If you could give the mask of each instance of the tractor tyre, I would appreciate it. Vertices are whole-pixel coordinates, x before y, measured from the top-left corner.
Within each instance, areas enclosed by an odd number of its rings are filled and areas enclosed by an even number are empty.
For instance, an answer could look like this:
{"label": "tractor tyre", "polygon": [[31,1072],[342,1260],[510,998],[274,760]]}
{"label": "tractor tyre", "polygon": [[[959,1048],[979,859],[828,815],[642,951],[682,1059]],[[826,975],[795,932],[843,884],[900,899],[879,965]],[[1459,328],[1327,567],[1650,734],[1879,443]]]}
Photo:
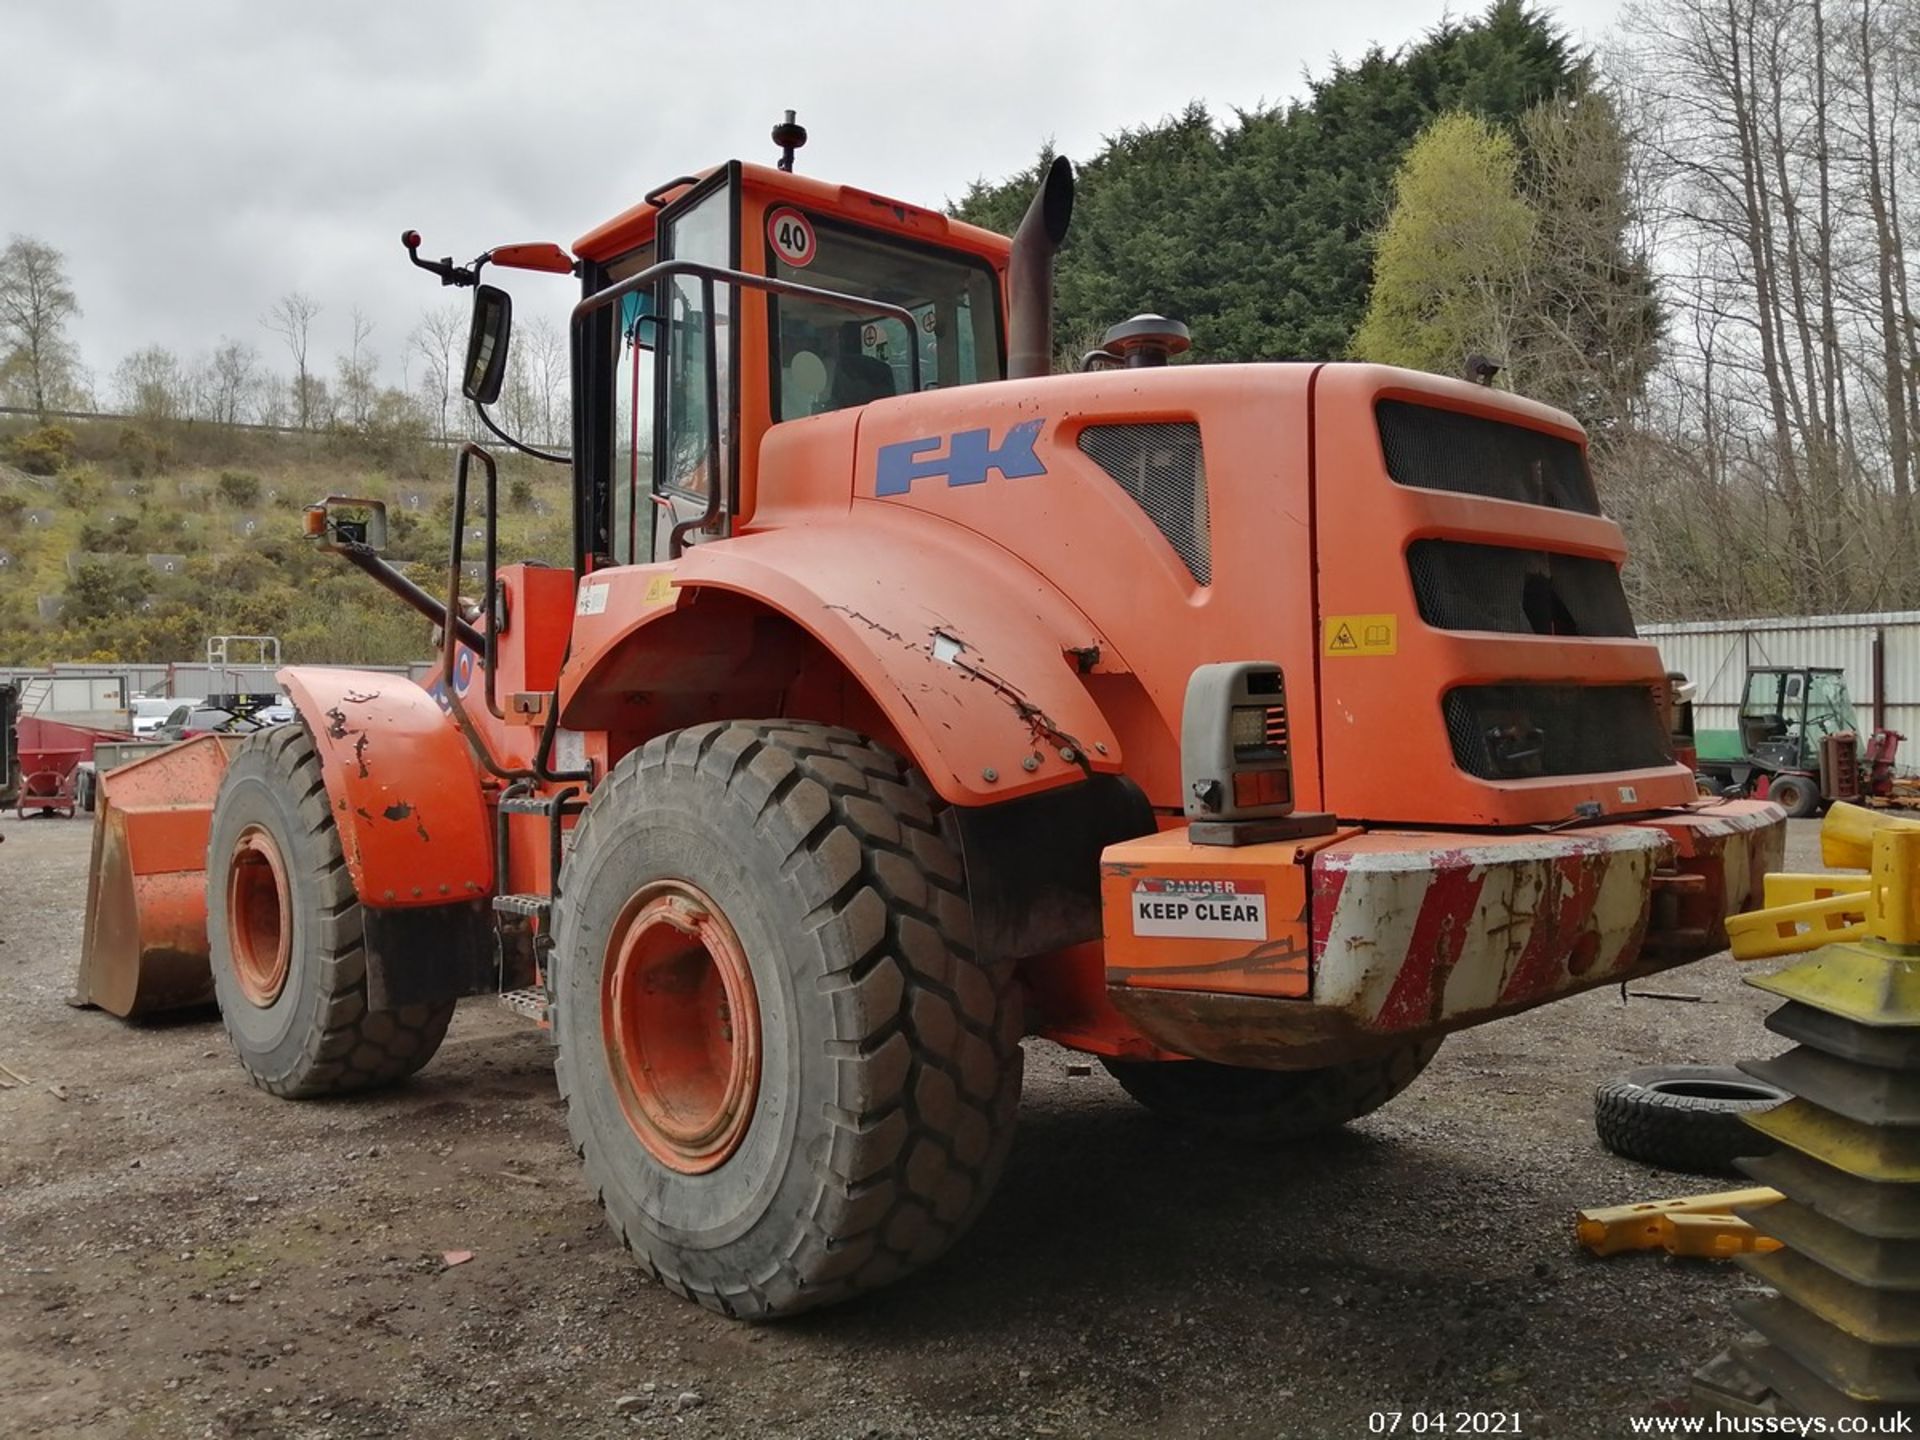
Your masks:
{"label": "tractor tyre", "polygon": [[708,723],[659,737],[616,763],[579,820],[559,884],[552,977],[558,1074],[572,1138],[613,1229],[665,1288],[732,1317],[759,1319],[791,1314],[883,1286],[935,1260],[967,1230],[993,1191],[1012,1139],[1022,1072],[1020,998],[1010,969],[976,959],[963,868],[939,801],[919,774],[897,756],[848,730],[790,721]]}
{"label": "tractor tyre", "polygon": [[307,1098],[379,1087],[402,1080],[424,1066],[441,1044],[454,1009],[453,1002],[369,1011],[361,904],[350,879],[313,740],[304,725],[296,723],[256,732],[235,749],[218,792],[210,826],[206,871],[208,928],[215,993],[226,1031],[255,1085],[283,1098]]}
{"label": "tractor tyre", "polygon": [[1442,1043],[1439,1038],[1407,1044],[1368,1058],[1315,1069],[1271,1070],[1217,1064],[1200,1060],[1156,1062],[1102,1060],[1105,1067],[1133,1099],[1163,1118],[1186,1127],[1245,1141],[1292,1142],[1325,1133],[1380,1108],[1408,1087],[1435,1057]]}
{"label": "tractor tyre", "polygon": [[1644,1066],[1599,1086],[1595,1093],[1595,1125],[1600,1142],[1612,1153],[1666,1170],[1703,1175],[1736,1175],[1738,1158],[1772,1153],[1776,1141],[1744,1122],[1742,1115],[1772,1108],[1791,1098],[1783,1091],[1733,1068],[1698,1065]]}
{"label": "tractor tyre", "polygon": [[1822,798],[1817,780],[1805,775],[1790,774],[1775,776],[1769,784],[1768,799],[1782,807],[1790,818],[1809,818],[1818,812]]}

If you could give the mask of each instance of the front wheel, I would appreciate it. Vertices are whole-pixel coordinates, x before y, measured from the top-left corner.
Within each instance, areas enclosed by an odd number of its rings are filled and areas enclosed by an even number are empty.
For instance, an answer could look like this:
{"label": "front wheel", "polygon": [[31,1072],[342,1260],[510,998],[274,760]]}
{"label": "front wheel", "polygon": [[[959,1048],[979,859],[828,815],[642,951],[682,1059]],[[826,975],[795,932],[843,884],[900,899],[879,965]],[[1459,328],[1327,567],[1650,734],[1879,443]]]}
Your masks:
{"label": "front wheel", "polygon": [[658,738],[616,764],[583,815],[560,881],[555,958],[557,1068],[572,1137],[614,1229],[667,1288],[733,1317],[762,1318],[800,1311],[886,1284],[935,1259],[969,1227],[993,1189],[1011,1141],[1021,1076],[1021,1010],[1010,970],[976,960],[962,868],[926,782],[896,756],[849,731],[796,722],[711,723]]}
{"label": "front wheel", "polygon": [[303,724],[290,724],[252,734],[236,748],[218,792],[210,826],[207,862],[208,937],[215,991],[225,1028],[244,1067],[258,1086],[285,1098],[306,1098],[391,1085],[413,1074],[432,1057],[444,1037],[454,1009],[453,1001],[378,1011],[368,1009],[363,911],[351,880],[312,738]]}
{"label": "front wheel", "polygon": [[1245,1140],[1287,1142],[1327,1132],[1380,1108],[1411,1084],[1439,1052],[1440,1038],[1408,1044],[1369,1058],[1313,1069],[1282,1071],[1223,1065],[1199,1060],[1150,1062],[1107,1060],[1101,1062],[1134,1100],[1170,1121],[1198,1130]]}

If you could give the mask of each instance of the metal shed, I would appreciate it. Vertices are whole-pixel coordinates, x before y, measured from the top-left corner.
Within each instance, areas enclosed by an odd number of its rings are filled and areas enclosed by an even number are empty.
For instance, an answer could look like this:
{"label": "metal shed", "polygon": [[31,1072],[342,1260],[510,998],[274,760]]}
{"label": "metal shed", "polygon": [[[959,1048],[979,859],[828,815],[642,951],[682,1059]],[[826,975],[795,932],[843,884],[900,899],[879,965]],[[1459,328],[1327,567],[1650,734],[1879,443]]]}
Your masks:
{"label": "metal shed", "polygon": [[[1736,718],[1746,669],[1751,665],[1836,667],[1844,670],[1862,729],[1889,728],[1920,742],[1920,610],[1862,614],[1671,622],[1641,625],[1640,635],[1658,645],[1669,669],[1685,673],[1696,684],[1695,725],[1703,757],[1732,756],[1738,751]],[[1920,744],[1902,753],[1900,769],[1909,774],[1920,768]]]}

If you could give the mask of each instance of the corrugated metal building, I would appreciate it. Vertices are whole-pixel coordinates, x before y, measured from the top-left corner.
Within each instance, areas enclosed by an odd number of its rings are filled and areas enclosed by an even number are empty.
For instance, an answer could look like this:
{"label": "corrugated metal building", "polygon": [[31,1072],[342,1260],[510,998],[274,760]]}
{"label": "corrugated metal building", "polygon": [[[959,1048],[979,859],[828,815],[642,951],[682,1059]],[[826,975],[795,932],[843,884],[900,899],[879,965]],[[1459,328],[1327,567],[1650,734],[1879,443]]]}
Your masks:
{"label": "corrugated metal building", "polygon": [[[60,663],[42,667],[0,667],[0,684],[18,687],[19,713],[58,717],[79,723],[118,728],[125,726],[128,700],[138,695],[200,698],[213,693],[265,693],[279,690],[274,666],[242,665],[210,665],[200,661],[166,664]],[[421,682],[437,668],[434,662],[418,662],[410,666],[373,666],[355,667],[408,676]]]}
{"label": "corrugated metal building", "polygon": [[1909,774],[1920,768],[1920,611],[1648,624],[1639,626],[1640,635],[1658,645],[1669,669],[1685,673],[1696,685],[1695,724],[1704,756],[1737,754],[1737,714],[1747,667],[1771,665],[1843,668],[1862,730],[1884,727],[1900,732],[1914,743],[1902,750],[1900,769]]}

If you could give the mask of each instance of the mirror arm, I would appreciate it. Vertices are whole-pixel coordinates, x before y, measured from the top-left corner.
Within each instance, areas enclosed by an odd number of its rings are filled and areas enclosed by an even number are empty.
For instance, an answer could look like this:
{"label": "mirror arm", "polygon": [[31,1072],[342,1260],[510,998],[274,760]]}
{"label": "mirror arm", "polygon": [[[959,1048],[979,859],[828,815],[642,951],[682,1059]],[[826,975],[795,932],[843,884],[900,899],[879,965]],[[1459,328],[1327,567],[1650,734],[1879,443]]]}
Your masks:
{"label": "mirror arm", "polygon": [[437,625],[451,624],[459,640],[477,653],[485,649],[485,640],[481,633],[467,621],[457,616],[449,617],[443,602],[424,589],[382,558],[373,548],[361,542],[339,542],[334,548],[343,558]]}
{"label": "mirror arm", "polygon": [[444,257],[438,261],[421,260],[418,253],[422,238],[418,231],[409,229],[402,234],[401,241],[412,264],[437,276],[443,286],[472,286],[478,283],[480,267],[486,262],[484,256],[469,267],[461,267],[453,264],[451,257]]}
{"label": "mirror arm", "polygon": [[494,436],[511,448],[537,460],[555,464],[568,465],[572,463],[571,454],[544,451],[525,444],[507,433],[492,419],[486,407],[476,400],[472,403],[483,424]]}

